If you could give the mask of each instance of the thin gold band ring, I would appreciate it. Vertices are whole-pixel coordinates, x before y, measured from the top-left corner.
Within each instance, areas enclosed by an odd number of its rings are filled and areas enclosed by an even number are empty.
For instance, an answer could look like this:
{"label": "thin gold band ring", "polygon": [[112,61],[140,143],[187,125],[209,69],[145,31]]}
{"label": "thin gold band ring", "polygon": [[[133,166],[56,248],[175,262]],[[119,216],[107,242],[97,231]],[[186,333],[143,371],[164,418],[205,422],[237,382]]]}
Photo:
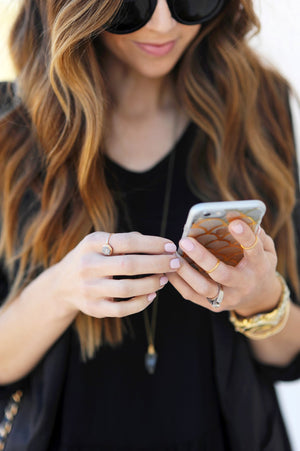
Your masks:
{"label": "thin gold band ring", "polygon": [[211,269],[206,271],[209,275],[211,273],[213,272],[219,267],[220,263],[221,263],[219,259],[218,260],[215,266]]}
{"label": "thin gold band ring", "polygon": [[250,250],[254,248],[257,244],[258,240],[258,236],[256,236],[255,241],[251,246],[247,247],[246,247],[241,244],[240,246],[245,250]]}

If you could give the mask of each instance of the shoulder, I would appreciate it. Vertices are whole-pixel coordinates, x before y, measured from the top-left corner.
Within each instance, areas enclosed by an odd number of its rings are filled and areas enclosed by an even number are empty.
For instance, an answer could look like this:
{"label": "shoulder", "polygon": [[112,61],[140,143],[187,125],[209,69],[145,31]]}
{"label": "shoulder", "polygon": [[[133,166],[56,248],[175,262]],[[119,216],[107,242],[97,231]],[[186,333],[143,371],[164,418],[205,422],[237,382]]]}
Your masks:
{"label": "shoulder", "polygon": [[16,91],[16,87],[15,83],[11,82],[0,82],[0,116],[6,113],[12,109],[13,109],[17,99]]}

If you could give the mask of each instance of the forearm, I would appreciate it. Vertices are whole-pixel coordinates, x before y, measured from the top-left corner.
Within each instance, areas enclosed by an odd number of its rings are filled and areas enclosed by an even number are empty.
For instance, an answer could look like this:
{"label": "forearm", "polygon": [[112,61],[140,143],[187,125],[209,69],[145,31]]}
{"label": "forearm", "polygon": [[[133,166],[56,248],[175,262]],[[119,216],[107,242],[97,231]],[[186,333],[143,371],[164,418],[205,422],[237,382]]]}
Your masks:
{"label": "forearm", "polygon": [[36,365],[55,342],[63,333],[72,322],[76,316],[75,312],[65,306],[55,294],[56,278],[56,266],[44,272],[23,291],[19,297],[0,310],[0,385],[8,384],[16,381],[27,375]]}
{"label": "forearm", "polygon": [[259,361],[265,364],[277,366],[284,366],[290,363],[300,351],[300,307],[292,303],[291,302],[290,313],[287,323],[282,331],[276,335],[262,340],[255,340],[249,339],[254,355],[257,359]]}

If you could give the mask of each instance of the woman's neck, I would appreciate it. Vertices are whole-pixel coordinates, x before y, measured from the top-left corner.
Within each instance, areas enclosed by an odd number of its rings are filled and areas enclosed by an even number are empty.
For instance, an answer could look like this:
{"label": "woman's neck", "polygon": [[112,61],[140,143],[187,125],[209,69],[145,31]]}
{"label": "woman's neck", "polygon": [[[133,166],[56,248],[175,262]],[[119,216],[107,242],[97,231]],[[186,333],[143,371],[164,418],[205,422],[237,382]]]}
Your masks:
{"label": "woman's neck", "polygon": [[131,120],[136,118],[143,119],[155,114],[160,111],[178,108],[175,92],[174,84],[171,74],[161,78],[149,78],[138,73],[124,64],[112,55],[108,55],[106,59],[105,70],[111,95],[113,102],[113,109],[115,113]]}
{"label": "woman's neck", "polygon": [[105,72],[112,101],[105,141],[106,154],[113,160],[124,167],[134,171],[143,171],[149,169],[159,161],[171,150],[187,124],[188,119],[180,107],[176,97],[173,80],[171,75],[158,79],[149,79],[132,70],[111,55],[106,59]]}

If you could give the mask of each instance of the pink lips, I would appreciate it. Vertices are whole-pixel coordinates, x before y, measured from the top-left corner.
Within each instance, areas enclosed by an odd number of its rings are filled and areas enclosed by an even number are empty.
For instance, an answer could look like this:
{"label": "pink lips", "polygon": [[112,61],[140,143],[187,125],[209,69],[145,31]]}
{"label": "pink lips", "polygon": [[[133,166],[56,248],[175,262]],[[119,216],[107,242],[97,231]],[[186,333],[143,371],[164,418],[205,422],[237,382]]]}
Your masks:
{"label": "pink lips", "polygon": [[162,44],[151,44],[135,42],[136,45],[143,51],[151,55],[156,56],[164,56],[171,52],[174,46],[176,41],[172,41]]}

